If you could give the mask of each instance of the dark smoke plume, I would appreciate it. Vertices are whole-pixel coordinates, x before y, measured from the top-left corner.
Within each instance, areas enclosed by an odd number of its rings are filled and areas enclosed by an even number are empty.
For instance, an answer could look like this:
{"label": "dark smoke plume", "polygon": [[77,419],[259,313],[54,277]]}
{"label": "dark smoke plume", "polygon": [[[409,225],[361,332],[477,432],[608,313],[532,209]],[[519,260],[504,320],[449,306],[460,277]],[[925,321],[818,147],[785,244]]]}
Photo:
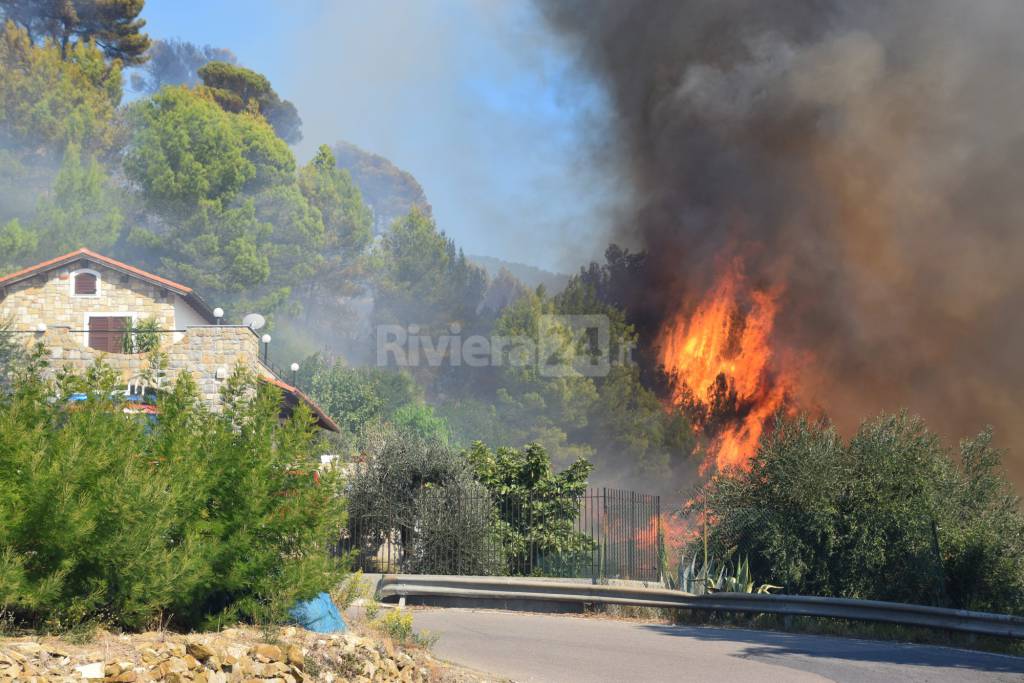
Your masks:
{"label": "dark smoke plume", "polygon": [[635,284],[633,308],[655,325],[707,290],[725,255],[741,254],[753,287],[784,287],[777,330],[780,345],[809,352],[812,361],[800,378],[804,401],[822,408],[846,430],[879,411],[908,407],[950,437],[973,433],[991,422],[1011,452],[1008,463],[1019,481],[1024,473],[1024,359],[1024,318],[1020,315],[1024,283],[1024,90],[1024,2],[1017,0],[879,2],[874,0],[578,0],[539,0],[542,11],[589,73],[605,85],[615,113],[617,140],[594,140],[605,156],[609,147],[619,150],[614,173],[630,178],[634,207],[613,238],[639,244],[648,251],[648,267]]}

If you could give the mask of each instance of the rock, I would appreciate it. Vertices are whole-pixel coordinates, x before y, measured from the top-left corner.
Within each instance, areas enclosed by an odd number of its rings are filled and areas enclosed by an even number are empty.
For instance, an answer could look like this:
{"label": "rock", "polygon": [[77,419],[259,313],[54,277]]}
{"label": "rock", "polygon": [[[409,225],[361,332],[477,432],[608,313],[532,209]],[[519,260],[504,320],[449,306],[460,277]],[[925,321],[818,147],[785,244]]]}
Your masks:
{"label": "rock", "polygon": [[210,658],[215,656],[216,652],[206,644],[196,641],[189,641],[186,645],[186,650],[189,655],[200,661],[205,661]]}
{"label": "rock", "polygon": [[104,663],[101,661],[82,665],[74,667],[76,671],[78,671],[83,679],[103,679],[105,676],[105,668]]}
{"label": "rock", "polygon": [[279,661],[283,658],[283,654],[279,646],[260,643],[250,648],[250,655],[263,662]]}
{"label": "rock", "polygon": [[291,665],[301,669],[304,667],[304,656],[302,650],[297,646],[293,644],[288,646],[286,654],[286,662]]}
{"label": "rock", "polygon": [[68,657],[69,653],[66,649],[58,645],[48,644],[43,647],[44,651],[48,653],[49,655],[57,657]]}
{"label": "rock", "polygon": [[42,647],[38,643],[32,642],[21,642],[19,643],[14,643],[11,647],[17,648],[20,652],[31,655],[37,654],[42,651]]}

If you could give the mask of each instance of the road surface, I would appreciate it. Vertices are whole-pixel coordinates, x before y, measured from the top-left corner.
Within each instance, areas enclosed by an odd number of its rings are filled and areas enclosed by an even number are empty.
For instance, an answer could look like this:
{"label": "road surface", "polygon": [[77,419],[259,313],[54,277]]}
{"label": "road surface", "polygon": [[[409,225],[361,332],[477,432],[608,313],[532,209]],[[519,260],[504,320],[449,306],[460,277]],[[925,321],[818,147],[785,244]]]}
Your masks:
{"label": "road surface", "polygon": [[432,651],[443,659],[520,682],[548,682],[567,683],[587,681],[767,681],[771,683],[787,683],[791,681],[927,682],[1013,681],[1024,682],[1024,658],[939,647],[749,630],[665,625],[559,615],[528,614],[488,610],[426,609],[415,611],[414,626],[441,636]]}

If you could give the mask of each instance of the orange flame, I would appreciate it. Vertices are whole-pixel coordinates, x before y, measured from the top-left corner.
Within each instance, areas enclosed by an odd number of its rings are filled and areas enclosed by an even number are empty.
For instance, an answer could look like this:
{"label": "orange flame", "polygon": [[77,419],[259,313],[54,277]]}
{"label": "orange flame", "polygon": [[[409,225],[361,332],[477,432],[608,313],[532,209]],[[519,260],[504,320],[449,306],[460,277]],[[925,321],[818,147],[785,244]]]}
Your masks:
{"label": "orange flame", "polygon": [[711,439],[708,455],[700,469],[703,474],[713,462],[719,471],[748,467],[768,419],[783,406],[790,384],[773,366],[772,336],[780,292],[754,289],[744,279],[741,261],[737,259],[725,270],[707,296],[690,311],[681,311],[662,328],[658,341],[660,362],[673,381],[673,404],[678,405],[700,405],[706,414],[712,414],[724,401],[735,403],[732,414],[714,424],[696,422],[695,427]]}

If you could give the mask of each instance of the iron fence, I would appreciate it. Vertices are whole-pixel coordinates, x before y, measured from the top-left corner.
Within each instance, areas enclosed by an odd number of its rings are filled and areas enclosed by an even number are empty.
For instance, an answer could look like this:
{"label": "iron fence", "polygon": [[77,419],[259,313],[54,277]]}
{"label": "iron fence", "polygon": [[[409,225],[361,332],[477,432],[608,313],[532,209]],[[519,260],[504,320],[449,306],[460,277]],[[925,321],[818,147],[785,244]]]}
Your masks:
{"label": "iron fence", "polygon": [[657,581],[661,578],[661,533],[660,500],[658,496],[610,488],[591,488],[576,499],[559,500],[537,496],[493,498],[486,494],[446,495],[442,489],[422,494],[414,507],[399,509],[382,505],[370,513],[352,515],[335,552],[350,558],[354,567],[370,572],[416,574],[539,576]]}

